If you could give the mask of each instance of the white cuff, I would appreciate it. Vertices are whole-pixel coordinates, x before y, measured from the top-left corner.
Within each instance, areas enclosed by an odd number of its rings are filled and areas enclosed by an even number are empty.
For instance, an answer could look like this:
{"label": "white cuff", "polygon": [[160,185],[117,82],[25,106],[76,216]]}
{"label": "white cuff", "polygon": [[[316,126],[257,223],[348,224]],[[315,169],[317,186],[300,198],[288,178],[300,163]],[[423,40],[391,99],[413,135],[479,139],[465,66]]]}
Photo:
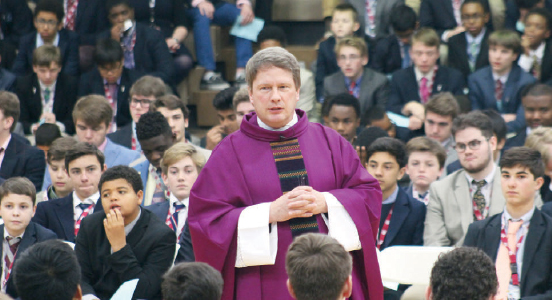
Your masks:
{"label": "white cuff", "polygon": [[450,30],[445,30],[442,35],[441,38],[443,42],[447,43],[449,38],[448,37],[448,32],[449,34]]}
{"label": "white cuff", "polygon": [[521,55],[520,56],[520,60],[519,58],[518,64],[524,71],[529,72],[531,71],[533,60],[532,58],[524,54],[523,54]]}
{"label": "white cuff", "polygon": [[64,133],[65,131],[65,125],[62,123],[58,121],[57,120],[55,124],[58,126],[59,130],[60,128],[60,132]]}
{"label": "white cuff", "polygon": [[86,294],[88,295],[83,295],[82,298],[82,300],[94,300],[99,299],[98,297],[92,294]]}
{"label": "white cuff", "polygon": [[235,267],[241,268],[242,267],[262,265],[273,265],[275,262],[277,251],[278,242],[277,223],[269,224],[270,203],[264,203],[253,205],[246,208],[241,212],[238,222],[237,235],[237,250]]}
{"label": "white cuff", "polygon": [[329,235],[341,243],[347,251],[357,250],[362,249],[357,228],[348,212],[335,196],[328,192],[323,192],[324,197],[325,197],[328,209],[328,220],[324,219],[328,225]]}

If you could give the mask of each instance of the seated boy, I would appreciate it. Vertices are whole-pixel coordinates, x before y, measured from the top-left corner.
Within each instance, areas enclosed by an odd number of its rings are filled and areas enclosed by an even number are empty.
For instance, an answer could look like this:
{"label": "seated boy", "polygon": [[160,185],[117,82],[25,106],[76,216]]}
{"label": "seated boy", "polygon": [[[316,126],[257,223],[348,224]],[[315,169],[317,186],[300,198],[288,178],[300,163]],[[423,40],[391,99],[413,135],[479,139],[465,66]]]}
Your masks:
{"label": "seated boy", "polygon": [[489,20],[489,12],[487,6],[480,0],[466,0],[462,3],[461,10],[461,16],[463,27],[467,30],[450,38],[448,44],[448,66],[460,70],[466,79],[472,72],[489,65],[489,54],[487,41],[491,32],[486,28],[486,24]]}
{"label": "seated boy", "polygon": [[[255,111],[255,109],[249,98],[249,93],[247,88],[242,88],[236,92],[233,98],[233,106],[236,116],[236,120],[240,127],[244,116],[248,114]],[[312,121],[309,117],[309,121],[313,122]]]}
{"label": "seated boy", "polygon": [[519,59],[518,63],[521,68],[535,77],[540,82],[546,82],[552,78],[552,52],[549,40],[552,26],[552,17],[550,12],[545,8],[533,8],[525,15],[525,29],[521,39],[521,43],[523,50]]}
{"label": "seated boy", "polygon": [[424,221],[426,212],[426,208],[423,202],[415,200],[402,189],[398,186],[397,181],[401,179],[404,174],[404,167],[406,163],[406,151],[404,143],[396,139],[388,137],[384,137],[376,140],[367,148],[366,153],[367,161],[365,166],[369,173],[377,179],[380,185],[382,192],[382,211],[379,226],[377,242],[377,247],[380,251],[390,246],[399,245],[422,245],[423,241]]}
{"label": "seated boy", "polygon": [[63,3],[55,0],[39,0],[34,11],[34,25],[37,30],[23,36],[20,40],[17,57],[11,70],[20,77],[32,73],[33,69],[33,54],[34,50],[43,45],[51,45],[57,47],[61,53],[61,57],[58,66],[63,74],[74,76],[79,75],[79,49],[78,34],[63,28],[64,12]]}
{"label": "seated boy", "polygon": [[32,74],[21,77],[16,80],[15,92],[19,97],[21,104],[21,114],[20,118],[25,134],[34,134],[38,126],[43,123],[52,123],[58,125],[61,131],[70,134],[74,134],[74,126],[71,115],[72,109],[77,99],[77,92],[76,87],[78,83],[78,78],[60,72],[61,68],[62,58],[59,48],[51,45],[43,45],[33,50],[32,56]]}
{"label": "seated boy", "polygon": [[360,103],[360,116],[376,105],[385,105],[389,94],[389,82],[386,76],[369,68],[364,68],[368,61],[368,54],[366,44],[362,38],[352,37],[341,39],[337,44],[335,50],[340,71],[328,76],[324,80],[324,98],[347,92],[357,98]]}
{"label": "seated boy", "polygon": [[171,129],[165,117],[159,112],[149,112],[141,116],[136,129],[138,141],[141,144],[143,155],[128,165],[137,170],[141,177],[143,186],[144,196],[143,206],[148,206],[153,203],[164,202],[168,199],[166,194],[167,188],[162,179],[161,160],[164,154],[174,143],[174,137]]}
{"label": "seated boy", "polygon": [[400,5],[393,9],[390,19],[394,34],[388,36],[379,40],[376,45],[372,59],[371,65],[374,70],[386,74],[390,74],[398,70],[410,67],[412,63],[410,56],[411,38],[414,32],[418,28],[417,16],[414,10],[410,7],[406,5]]}
{"label": "seated boy", "polygon": [[18,297],[13,278],[11,277],[13,266],[21,253],[34,244],[47,240],[57,238],[55,233],[31,221],[36,209],[35,205],[36,191],[33,183],[23,177],[12,177],[4,182],[0,187],[0,212],[4,224],[0,225],[0,230],[3,234],[2,250],[2,256],[1,291],[8,294],[15,299]]}
{"label": "seated boy", "polygon": [[218,93],[213,100],[213,105],[215,108],[219,120],[219,124],[211,128],[207,133],[205,137],[201,139],[200,146],[209,150],[213,150],[223,138],[239,129],[240,125],[236,120],[236,115],[233,106],[233,98],[238,89],[235,87],[230,87]]}
{"label": "seated boy", "polygon": [[39,149],[43,151],[46,158],[49,148],[54,141],[62,136],[58,126],[54,124],[48,123],[44,123],[37,128],[35,136],[35,146]]}
{"label": "seated boy", "polygon": [[53,183],[44,190],[37,194],[37,198],[36,202],[48,201],[54,199],[63,198],[69,195],[73,190],[73,184],[65,168],[65,158],[66,154],[77,142],[73,137],[62,137],[55,140],[48,149],[46,157],[49,175]]}
{"label": "seated boy", "polygon": [[325,77],[339,71],[335,50],[336,44],[342,39],[346,37],[352,37],[356,31],[360,28],[360,24],[358,22],[358,14],[355,8],[350,4],[344,3],[336,6],[333,11],[332,16],[331,30],[334,35],[319,44],[316,68],[315,80],[316,88],[316,97],[321,103],[323,98],[324,84]]}
{"label": "seated boy", "polygon": [[107,137],[111,139],[113,142],[132,150],[141,151],[141,147],[137,140],[136,133],[136,126],[141,115],[142,115],[149,111],[152,104],[156,99],[166,94],[166,85],[160,78],[148,75],[146,75],[137,80],[132,86],[129,91],[130,113],[133,122],[118,128],[116,132],[109,133]]}
{"label": "seated boy", "polygon": [[472,110],[494,109],[502,115],[508,126],[509,132],[513,132],[517,131],[523,127],[525,122],[521,100],[519,96],[521,90],[527,85],[536,81],[532,76],[517,65],[516,61],[522,49],[521,44],[521,40],[516,32],[508,30],[500,30],[492,33],[488,39],[489,51],[489,58],[491,65],[483,68],[475,72],[468,77],[469,96]]}
{"label": "seated boy", "polygon": [[97,67],[81,76],[78,91],[79,98],[88,95],[95,94],[105,96],[109,102],[113,110],[113,119],[108,133],[115,132],[118,127],[122,127],[132,122],[132,119],[129,110],[129,91],[133,84],[139,77],[138,73],[125,67],[123,49],[119,43],[110,39],[100,39],[96,46],[94,57]]}
{"label": "seated boy", "polygon": [[200,262],[190,262],[188,263],[181,263],[171,268],[168,272],[163,275],[163,280],[161,287],[164,300],[220,300],[222,295],[223,281],[221,274],[215,269],[206,263]]}
{"label": "seated boy", "polygon": [[543,183],[544,167],[540,153],[536,150],[525,147],[515,147],[504,152],[500,161],[501,183],[502,191],[506,204],[502,212],[486,219],[470,224],[464,242],[464,246],[481,248],[495,263],[498,280],[498,294],[497,299],[524,299],[537,298],[547,299],[552,293],[552,287],[550,280],[552,273],[552,220],[536,208],[535,197]]}
{"label": "seated boy", "polygon": [[104,163],[104,155],[93,145],[87,143],[79,142],[72,146],[65,154],[65,168],[74,190],[65,197],[39,203],[33,221],[55,232],[59,238],[67,241],[74,242],[80,228],[81,221],[88,215],[103,209],[99,201],[100,195],[98,191],[98,183],[101,175],[107,167]]}
{"label": "seated boy", "polygon": [[132,298],[141,299],[160,300],[162,275],[172,266],[175,251],[176,239],[175,233],[161,221],[151,212],[141,208],[143,193],[143,186],[138,172],[127,166],[117,166],[107,170],[102,176],[99,182],[103,211],[89,216],[83,220],[81,231],[77,237],[75,251],[82,270],[82,287],[84,295],[93,295],[100,299],[110,299],[118,288],[125,282],[132,279],[139,279]]}
{"label": "seated boy", "polygon": [[[254,15],[250,0],[238,0],[235,5],[219,0],[206,0],[202,1],[190,0],[185,0],[186,10],[186,14],[193,24],[194,41],[198,64],[206,69],[206,71],[201,82],[201,89],[218,90],[222,90],[229,87],[228,83],[223,80],[220,75],[215,73],[216,67],[214,57],[214,53],[211,40],[210,27],[211,23],[224,26],[231,26],[238,20],[241,25],[246,25],[253,21]],[[247,62],[253,54],[251,41],[240,37],[236,37],[234,44],[236,52],[236,84],[241,85],[245,84],[245,67]]]}
{"label": "seated boy", "polygon": [[386,106],[387,110],[410,117],[409,129],[414,130],[421,128],[424,118],[424,105],[432,95],[443,92],[450,92],[455,95],[464,93],[465,82],[461,73],[454,69],[438,65],[440,40],[436,32],[432,29],[426,28],[422,28],[413,35],[411,44],[410,55],[414,65],[408,68],[397,71],[393,74],[391,81],[391,87],[388,101]]}
{"label": "seated boy", "polygon": [[174,145],[165,152],[161,161],[162,178],[169,195],[169,201],[152,204],[146,208],[150,210],[162,220],[175,232],[179,239],[187,219],[188,212],[190,191],[206,161],[205,157],[195,149],[193,145],[181,142]]}
{"label": "seated boy", "polygon": [[407,157],[406,172],[409,176],[412,183],[406,192],[411,197],[422,202],[427,205],[429,202],[429,187],[431,183],[439,179],[444,170],[444,166],[446,158],[446,150],[436,141],[425,136],[423,137],[417,137],[409,141],[406,145]]}
{"label": "seated boy", "polygon": [[356,137],[358,128],[360,125],[360,103],[355,97],[347,93],[342,93],[329,98],[325,105],[324,120],[325,125],[335,130],[348,141],[352,143]]}

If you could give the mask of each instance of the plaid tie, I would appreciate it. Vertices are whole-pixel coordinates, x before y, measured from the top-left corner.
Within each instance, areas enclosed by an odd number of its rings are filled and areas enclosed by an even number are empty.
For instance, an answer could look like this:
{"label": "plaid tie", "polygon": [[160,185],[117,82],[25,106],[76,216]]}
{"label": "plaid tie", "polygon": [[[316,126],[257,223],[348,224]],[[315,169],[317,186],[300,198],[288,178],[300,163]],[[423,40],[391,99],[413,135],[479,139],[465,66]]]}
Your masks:
{"label": "plaid tie", "polygon": [[10,252],[6,253],[4,257],[5,261],[6,268],[4,271],[5,275],[9,273],[17,251],[17,249],[21,241],[21,237],[15,237],[7,236],[6,239],[9,245]]}
{"label": "plaid tie", "polygon": [[356,82],[354,81],[353,80],[350,84],[349,89],[349,94],[354,96],[354,90],[356,86]]}
{"label": "plaid tie", "polygon": [[481,190],[483,186],[487,183],[485,180],[477,181],[473,180],[472,183],[476,185],[477,187],[476,191],[473,197],[473,201],[474,201],[479,211],[483,214],[485,207],[486,203],[485,202],[485,198]]}

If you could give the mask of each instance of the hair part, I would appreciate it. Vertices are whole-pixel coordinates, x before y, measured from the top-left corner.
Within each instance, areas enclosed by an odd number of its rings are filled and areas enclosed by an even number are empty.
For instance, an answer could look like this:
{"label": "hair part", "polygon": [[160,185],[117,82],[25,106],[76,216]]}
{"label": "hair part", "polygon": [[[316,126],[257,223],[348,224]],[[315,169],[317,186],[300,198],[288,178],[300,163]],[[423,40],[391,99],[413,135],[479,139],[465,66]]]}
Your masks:
{"label": "hair part", "polygon": [[71,162],[84,156],[91,155],[96,157],[100,166],[100,170],[104,170],[105,157],[103,153],[94,145],[88,143],[82,142],[76,142],[65,154],[65,167],[68,173],[70,169],[69,166]]}
{"label": "hair part", "polygon": [[383,137],[376,140],[367,148],[366,152],[366,156],[367,162],[372,155],[378,152],[385,152],[389,154],[395,158],[399,168],[403,168],[407,164],[407,159],[406,148],[403,142],[397,139],[389,137]]}
{"label": "hair part", "polygon": [[545,169],[543,161],[540,152],[535,149],[530,148],[526,147],[512,147],[504,152],[500,159],[500,164],[501,169],[506,168],[520,167],[528,169],[535,179],[543,177],[545,173]]}
{"label": "hair part", "polygon": [[36,67],[45,67],[50,68],[51,64],[56,63],[61,69],[62,65],[62,61],[60,49],[56,46],[50,45],[45,44],[33,50],[32,61],[32,65]]}
{"label": "hair part", "polygon": [[167,175],[170,167],[185,158],[190,157],[196,168],[199,174],[206,162],[205,156],[197,151],[196,147],[189,143],[180,142],[175,144],[166,150],[160,163],[161,168],[163,174]]}
{"label": "hair part", "polygon": [[80,120],[86,124],[87,126],[94,127],[101,125],[103,123],[107,128],[112,121],[113,117],[113,110],[107,99],[103,96],[99,95],[89,95],[80,98],[76,103],[73,109],[72,115],[73,119],[75,125],[77,125],[77,121]]}
{"label": "hair part", "polygon": [[504,30],[498,30],[491,33],[488,39],[488,43],[489,47],[494,46],[500,46],[512,51],[516,54],[522,53],[523,49],[521,43],[521,39],[518,33],[512,30],[502,29]]}
{"label": "hair part", "polygon": [[416,137],[410,140],[406,145],[406,149],[407,163],[412,153],[417,152],[422,152],[429,153],[435,156],[439,164],[439,169],[441,169],[445,166],[445,162],[447,157],[446,151],[442,145],[438,142],[425,136],[419,136],[421,137]]}
{"label": "hair part", "polygon": [[435,95],[431,97],[425,105],[425,114],[427,115],[428,112],[434,113],[440,116],[450,116],[454,120],[458,116],[460,112],[460,108],[456,99],[452,93],[448,92],[443,92]]}
{"label": "hair part", "polygon": [[6,197],[11,194],[22,195],[30,197],[33,207],[36,203],[36,189],[34,185],[28,178],[24,177],[10,177],[0,185],[0,203]]}
{"label": "hair part", "polygon": [[175,110],[180,109],[182,112],[184,119],[188,119],[189,117],[189,111],[184,102],[178,97],[174,95],[170,94],[166,94],[164,95],[159,97],[153,104],[154,110],[158,110],[159,108],[163,108],[163,107],[169,110]]}
{"label": "hair part", "polygon": [[113,181],[119,179],[123,179],[131,185],[135,193],[138,193],[138,191],[143,191],[144,189],[140,174],[134,169],[130,167],[123,165],[118,165],[107,169],[102,175],[98,184],[98,190],[101,192],[102,187],[105,182]]}

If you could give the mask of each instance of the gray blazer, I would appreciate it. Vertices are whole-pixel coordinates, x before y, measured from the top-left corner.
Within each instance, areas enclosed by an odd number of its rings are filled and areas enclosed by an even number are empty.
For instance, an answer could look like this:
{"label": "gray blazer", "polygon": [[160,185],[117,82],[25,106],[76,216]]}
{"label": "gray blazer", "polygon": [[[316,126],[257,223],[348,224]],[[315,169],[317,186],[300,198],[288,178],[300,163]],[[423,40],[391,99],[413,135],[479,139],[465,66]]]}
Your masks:
{"label": "gray blazer", "polygon": [[[405,4],[405,0],[379,0],[377,3],[375,20],[376,24],[376,38],[381,38],[389,35],[393,33],[392,27],[390,23],[390,17],[392,9],[396,6],[403,4]],[[358,14],[359,21],[360,25],[360,30],[363,34],[365,31],[365,19],[366,11],[365,0],[347,0],[347,2],[354,6]]]}
{"label": "gray blazer", "polygon": [[[464,169],[460,169],[441,180],[431,184],[430,189],[430,199],[427,208],[424,230],[424,246],[462,246],[469,225],[474,222],[473,213],[473,209],[468,182],[466,178]],[[502,212],[505,205],[505,200],[501,188],[501,175],[500,170],[497,166],[493,182],[492,193],[489,209],[489,217]],[[543,205],[540,193],[535,193],[535,205],[539,208]]]}
{"label": "gray blazer", "polygon": [[[369,68],[364,68],[364,71],[360,85],[359,99],[361,111],[361,118],[367,110],[376,105],[379,105],[385,107],[389,94],[390,88],[389,82],[386,76]],[[348,87],[346,86],[344,73],[340,71],[328,76],[324,80],[324,98],[327,99],[331,96],[343,93],[348,93]]]}

